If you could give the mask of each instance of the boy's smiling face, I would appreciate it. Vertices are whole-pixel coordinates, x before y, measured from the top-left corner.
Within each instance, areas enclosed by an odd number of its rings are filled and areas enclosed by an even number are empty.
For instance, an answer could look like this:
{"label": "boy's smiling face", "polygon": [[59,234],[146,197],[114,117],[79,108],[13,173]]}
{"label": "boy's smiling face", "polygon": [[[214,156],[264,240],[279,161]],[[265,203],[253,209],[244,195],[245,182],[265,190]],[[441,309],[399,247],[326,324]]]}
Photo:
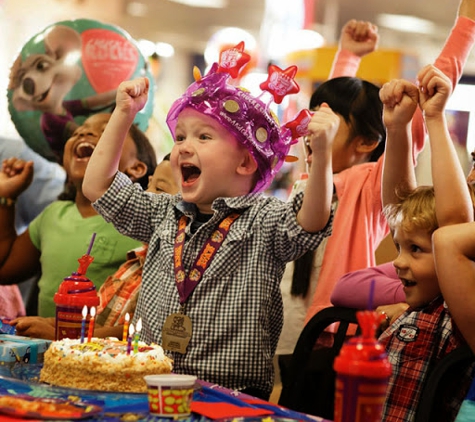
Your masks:
{"label": "boy's smiling face", "polygon": [[248,166],[251,159],[250,153],[242,146],[234,136],[214,119],[190,108],[186,108],[179,115],[175,133],[175,143],[172,150],[170,159],[175,177],[181,190],[184,200],[196,204],[201,213],[212,213],[211,204],[217,197],[234,197],[250,193],[249,181]]}
{"label": "boy's smiling face", "polygon": [[393,232],[393,240],[398,251],[398,256],[393,262],[399,277],[403,285],[407,303],[414,308],[425,306],[441,294],[437,277],[432,249],[432,243],[431,236],[426,230],[416,229],[409,231],[403,230],[397,226]]}

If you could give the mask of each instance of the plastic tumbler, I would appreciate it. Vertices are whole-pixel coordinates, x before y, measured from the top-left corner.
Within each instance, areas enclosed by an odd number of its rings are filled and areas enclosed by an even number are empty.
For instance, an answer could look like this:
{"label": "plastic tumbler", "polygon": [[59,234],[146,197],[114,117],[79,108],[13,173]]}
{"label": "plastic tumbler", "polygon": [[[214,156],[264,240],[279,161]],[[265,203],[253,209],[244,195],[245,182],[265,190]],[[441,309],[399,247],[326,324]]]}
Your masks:
{"label": "plastic tumbler", "polygon": [[355,336],[345,343],[334,362],[334,367],[336,374],[334,422],[381,422],[382,411],[386,396],[388,382],[392,372],[392,368],[384,348],[375,337],[376,330],[380,323],[382,315],[373,311],[358,311],[357,318],[362,332],[362,336]]}
{"label": "plastic tumbler", "polygon": [[191,413],[191,405],[195,384],[197,377],[195,376],[180,374],[161,374],[157,375],[148,375],[144,377],[147,387],[149,410],[152,415],[168,417],[174,417],[172,418],[187,416]]}
{"label": "plastic tumbler", "polygon": [[82,311],[85,306],[90,307],[99,305],[100,299],[98,295],[94,283],[85,276],[87,268],[94,258],[89,255],[83,255],[78,261],[80,264],[78,271],[73,273],[64,279],[54,297],[54,301],[56,305],[56,314],[55,339],[59,340],[64,338],[77,339],[81,338],[82,321],[83,319]]}

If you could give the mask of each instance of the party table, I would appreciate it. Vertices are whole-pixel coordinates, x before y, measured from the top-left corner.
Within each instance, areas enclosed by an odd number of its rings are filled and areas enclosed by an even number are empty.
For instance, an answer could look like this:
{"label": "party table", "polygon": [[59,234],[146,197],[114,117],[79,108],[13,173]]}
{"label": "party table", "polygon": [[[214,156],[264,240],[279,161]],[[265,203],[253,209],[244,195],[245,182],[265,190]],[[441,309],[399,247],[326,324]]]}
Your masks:
{"label": "party table", "polygon": [[[32,401],[49,400],[72,403],[79,409],[78,414],[67,420],[116,421],[170,421],[170,419],[149,415],[147,395],[136,393],[124,393],[106,392],[58,387],[52,386],[38,381],[41,364],[24,364],[20,363],[11,367],[7,366],[0,366],[0,396],[25,397]],[[206,422],[210,421],[249,422],[284,422],[297,420],[307,422],[331,422],[320,418],[306,415],[290,410],[260,399],[199,380],[193,396],[192,413],[188,418],[181,418],[180,421]],[[39,414],[35,420],[33,414],[23,414],[19,411],[13,414],[7,408],[0,406],[0,422],[14,420],[19,421],[50,420],[55,418],[44,414]]]}

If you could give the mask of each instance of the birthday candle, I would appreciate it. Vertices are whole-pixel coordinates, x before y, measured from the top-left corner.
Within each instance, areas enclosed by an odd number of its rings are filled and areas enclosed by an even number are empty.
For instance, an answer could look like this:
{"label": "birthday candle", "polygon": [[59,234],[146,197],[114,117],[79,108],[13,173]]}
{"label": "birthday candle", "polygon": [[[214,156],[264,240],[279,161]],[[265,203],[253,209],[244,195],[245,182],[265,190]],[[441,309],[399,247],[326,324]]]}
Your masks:
{"label": "birthday candle", "polygon": [[91,341],[93,335],[95,322],[96,309],[93,305],[90,310],[90,316],[88,332],[88,342],[92,342]]}
{"label": "birthday candle", "polygon": [[129,325],[130,317],[129,313],[126,313],[125,318],[123,329],[123,333],[122,340],[124,342],[126,342],[128,337]]}
{"label": "birthday candle", "polygon": [[132,343],[132,340],[134,332],[134,325],[132,324],[130,324],[129,329],[129,331],[127,339],[127,347],[126,354],[129,355],[130,355]]}
{"label": "birthday candle", "polygon": [[142,326],[142,322],[141,317],[140,317],[136,324],[135,330],[134,341],[134,354],[138,353],[138,343]]}
{"label": "birthday candle", "polygon": [[84,343],[85,332],[86,320],[88,309],[86,305],[83,308],[82,313],[82,317],[81,334],[80,343]]}

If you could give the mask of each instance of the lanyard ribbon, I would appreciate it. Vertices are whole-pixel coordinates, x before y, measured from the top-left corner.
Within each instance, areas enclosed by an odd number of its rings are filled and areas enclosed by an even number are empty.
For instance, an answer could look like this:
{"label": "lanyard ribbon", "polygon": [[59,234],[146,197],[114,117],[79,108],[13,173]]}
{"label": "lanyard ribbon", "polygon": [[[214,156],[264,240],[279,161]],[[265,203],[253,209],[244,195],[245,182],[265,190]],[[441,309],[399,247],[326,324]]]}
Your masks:
{"label": "lanyard ribbon", "polygon": [[231,225],[241,214],[237,212],[233,212],[224,218],[220,223],[218,227],[207,240],[201,249],[188,275],[186,275],[183,265],[183,250],[185,243],[185,229],[189,218],[184,215],[179,220],[177,233],[174,246],[174,263],[175,281],[178,291],[180,299],[180,304],[184,305],[191,294],[201,280],[205,270],[209,267],[219,248],[221,246],[230,230]]}

